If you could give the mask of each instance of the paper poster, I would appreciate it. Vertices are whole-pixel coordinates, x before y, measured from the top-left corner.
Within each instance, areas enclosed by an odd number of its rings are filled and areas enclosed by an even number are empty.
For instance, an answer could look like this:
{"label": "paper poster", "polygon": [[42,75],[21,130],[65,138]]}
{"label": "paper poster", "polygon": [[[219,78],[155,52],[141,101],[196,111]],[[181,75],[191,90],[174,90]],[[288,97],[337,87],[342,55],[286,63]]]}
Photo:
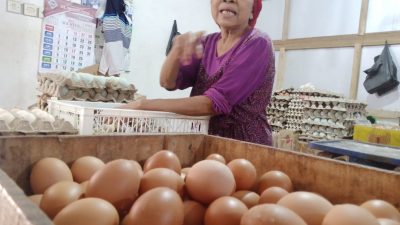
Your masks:
{"label": "paper poster", "polygon": [[39,71],[40,72],[75,71],[83,67],[89,66],[95,64],[94,50],[95,34],[96,26],[95,9],[84,6],[64,0],[45,0],[44,20],[43,20]]}

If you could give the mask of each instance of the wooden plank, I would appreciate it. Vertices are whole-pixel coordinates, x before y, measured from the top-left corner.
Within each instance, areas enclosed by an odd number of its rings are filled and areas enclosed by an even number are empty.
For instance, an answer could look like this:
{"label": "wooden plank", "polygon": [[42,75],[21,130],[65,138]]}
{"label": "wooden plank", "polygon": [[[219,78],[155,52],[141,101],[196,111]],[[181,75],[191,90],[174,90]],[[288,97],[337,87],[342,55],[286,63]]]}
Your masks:
{"label": "wooden plank", "polygon": [[181,161],[182,168],[186,167],[190,167],[195,162],[199,161],[203,158],[204,154],[202,150],[203,149],[202,145],[204,144],[203,139],[204,141],[204,135],[193,135],[189,136],[185,135],[178,136],[174,135],[174,136],[167,135],[164,139],[164,148],[175,152],[179,157]]}
{"label": "wooden plank", "polygon": [[5,224],[32,225],[54,225],[51,221],[31,200],[27,198],[22,190],[16,185],[14,181],[7,176],[1,169],[0,171],[0,218],[1,224]]}
{"label": "wooden plank", "polygon": [[194,149],[198,149],[202,142],[203,136],[174,135],[168,136],[160,135],[126,136],[116,136],[56,136],[36,137],[32,136],[20,137],[0,137],[0,168],[10,176],[27,194],[31,194],[29,182],[29,172],[33,164],[44,157],[53,157],[61,159],[70,165],[77,158],[87,155],[92,155],[101,159],[105,162],[120,158],[129,159],[134,159],[143,165],[146,159],[156,152],[163,149],[168,149],[175,152],[180,158],[183,165],[192,165],[196,156],[193,156]]}
{"label": "wooden plank", "polygon": [[283,88],[284,84],[285,75],[286,61],[286,53],[285,48],[280,48],[279,58],[279,62],[276,75],[277,76],[276,81],[275,89],[279,90]]}
{"label": "wooden plank", "polygon": [[255,166],[259,175],[271,170],[279,170],[284,172],[290,176],[296,190],[301,190],[315,192],[321,194],[335,204],[342,203],[348,203],[359,204],[371,199],[380,199],[385,200],[393,204],[399,209],[400,203],[400,193],[398,189],[400,182],[400,173],[377,169],[319,157],[291,151],[280,150],[270,147],[215,137],[206,136],[205,140],[204,149],[205,155],[212,153],[218,153],[224,156],[228,162],[236,158],[245,158],[251,161]]}
{"label": "wooden plank", "polygon": [[[37,216],[36,220],[27,216],[28,221],[7,224],[48,225],[46,222],[34,222],[41,220],[46,221],[44,215],[32,209],[32,205],[15,183],[10,181],[9,177],[13,180],[27,193],[29,192],[29,171],[33,163],[44,157],[58,157],[68,163],[79,157],[86,155],[95,155],[106,162],[118,158],[135,159],[143,163],[147,158],[159,150],[166,149],[174,151],[180,159],[183,165],[191,165],[212,153],[222,154],[229,161],[236,158],[245,158],[251,161],[257,169],[259,175],[270,170],[280,170],[286,173],[291,177],[296,190],[312,191],[323,195],[334,203],[351,203],[358,204],[370,199],[380,198],[387,201],[399,208],[400,194],[398,188],[400,184],[400,173],[391,172],[317,157],[297,152],[282,150],[266,146],[248,143],[219,137],[198,135],[146,135],[141,136],[58,136],[32,137],[0,137],[0,168],[6,172],[7,176],[0,170],[0,219],[6,211],[9,218],[19,218],[18,210],[11,209],[8,203],[16,202],[19,209],[26,215]],[[8,188],[4,192],[4,186]]]}
{"label": "wooden plank", "polygon": [[357,99],[358,89],[360,73],[361,60],[362,54],[362,48],[361,44],[356,44],[354,47],[353,65],[352,68],[352,75],[351,80],[349,94],[350,92],[350,99]]}
{"label": "wooden plank", "polygon": [[273,41],[275,48],[284,48],[287,50],[314,49],[323,48],[333,48],[352,47],[356,44],[360,44],[363,46],[373,46],[384,45],[386,40],[390,44],[400,44],[400,31],[393,31],[389,32],[368,33],[364,35],[359,35],[355,34],[345,35],[330,36],[320,37],[304,38],[283,40],[277,40]]}
{"label": "wooden plank", "polygon": [[387,40],[388,44],[400,44],[400,31],[393,31],[391,32],[384,32],[368,33],[363,36],[361,45],[362,44],[364,46],[371,46],[384,45]]}
{"label": "wooden plank", "polygon": [[359,27],[358,34],[360,35],[364,35],[366,32],[366,27],[368,15],[369,1],[370,0],[362,0],[361,10],[360,14]]}
{"label": "wooden plank", "polygon": [[283,19],[282,37],[282,40],[287,40],[288,38],[289,28],[290,12],[291,0],[285,0],[284,18]]}

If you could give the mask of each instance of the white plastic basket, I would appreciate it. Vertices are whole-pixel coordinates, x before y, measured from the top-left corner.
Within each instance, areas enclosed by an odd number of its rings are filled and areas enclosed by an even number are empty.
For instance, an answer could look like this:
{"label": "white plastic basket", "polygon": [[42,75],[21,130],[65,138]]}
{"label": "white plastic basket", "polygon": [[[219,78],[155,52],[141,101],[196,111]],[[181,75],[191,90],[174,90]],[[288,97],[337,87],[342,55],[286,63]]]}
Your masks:
{"label": "white plastic basket", "polygon": [[52,115],[70,122],[75,128],[79,130],[79,134],[85,135],[98,134],[158,134],[162,133],[187,134],[208,134],[209,116],[196,117],[186,116],[173,113],[152,111],[132,110],[126,110],[115,108],[121,105],[120,103],[106,103],[78,101],[65,101],[52,99],[48,101],[48,105],[49,113]]}

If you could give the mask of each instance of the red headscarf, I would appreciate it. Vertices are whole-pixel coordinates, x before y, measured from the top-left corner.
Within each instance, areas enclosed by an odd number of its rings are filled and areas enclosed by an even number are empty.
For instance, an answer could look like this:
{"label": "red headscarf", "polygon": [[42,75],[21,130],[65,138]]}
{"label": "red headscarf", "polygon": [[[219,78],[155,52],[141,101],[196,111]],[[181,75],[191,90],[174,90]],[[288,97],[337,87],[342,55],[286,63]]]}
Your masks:
{"label": "red headscarf", "polygon": [[249,22],[249,25],[254,28],[255,25],[258,17],[262,8],[262,0],[254,0],[253,9],[252,14],[253,12],[253,20],[252,18]]}

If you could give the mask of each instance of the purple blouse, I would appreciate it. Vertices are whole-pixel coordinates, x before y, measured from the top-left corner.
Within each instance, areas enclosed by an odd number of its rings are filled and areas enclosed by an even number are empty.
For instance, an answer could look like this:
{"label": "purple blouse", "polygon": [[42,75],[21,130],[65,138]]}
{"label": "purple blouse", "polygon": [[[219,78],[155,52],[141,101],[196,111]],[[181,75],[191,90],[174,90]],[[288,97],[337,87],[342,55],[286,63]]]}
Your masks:
{"label": "purple blouse", "polygon": [[[218,113],[210,121],[210,129],[208,133],[236,139],[264,144],[271,144],[271,130],[266,119],[266,108],[270,100],[275,72],[274,55],[272,44],[268,36],[256,29],[252,29],[243,35],[238,43],[227,52],[219,57],[217,54],[217,43],[220,38],[220,33],[211,34],[205,37],[202,42],[204,50],[202,59],[197,59],[193,57],[192,63],[186,66],[181,65],[177,79],[177,83],[176,88],[183,89],[193,86],[191,96],[198,95],[204,95],[210,98],[213,104],[214,111]],[[223,131],[224,127],[235,131],[230,132]],[[230,124],[228,128],[226,124]]]}

